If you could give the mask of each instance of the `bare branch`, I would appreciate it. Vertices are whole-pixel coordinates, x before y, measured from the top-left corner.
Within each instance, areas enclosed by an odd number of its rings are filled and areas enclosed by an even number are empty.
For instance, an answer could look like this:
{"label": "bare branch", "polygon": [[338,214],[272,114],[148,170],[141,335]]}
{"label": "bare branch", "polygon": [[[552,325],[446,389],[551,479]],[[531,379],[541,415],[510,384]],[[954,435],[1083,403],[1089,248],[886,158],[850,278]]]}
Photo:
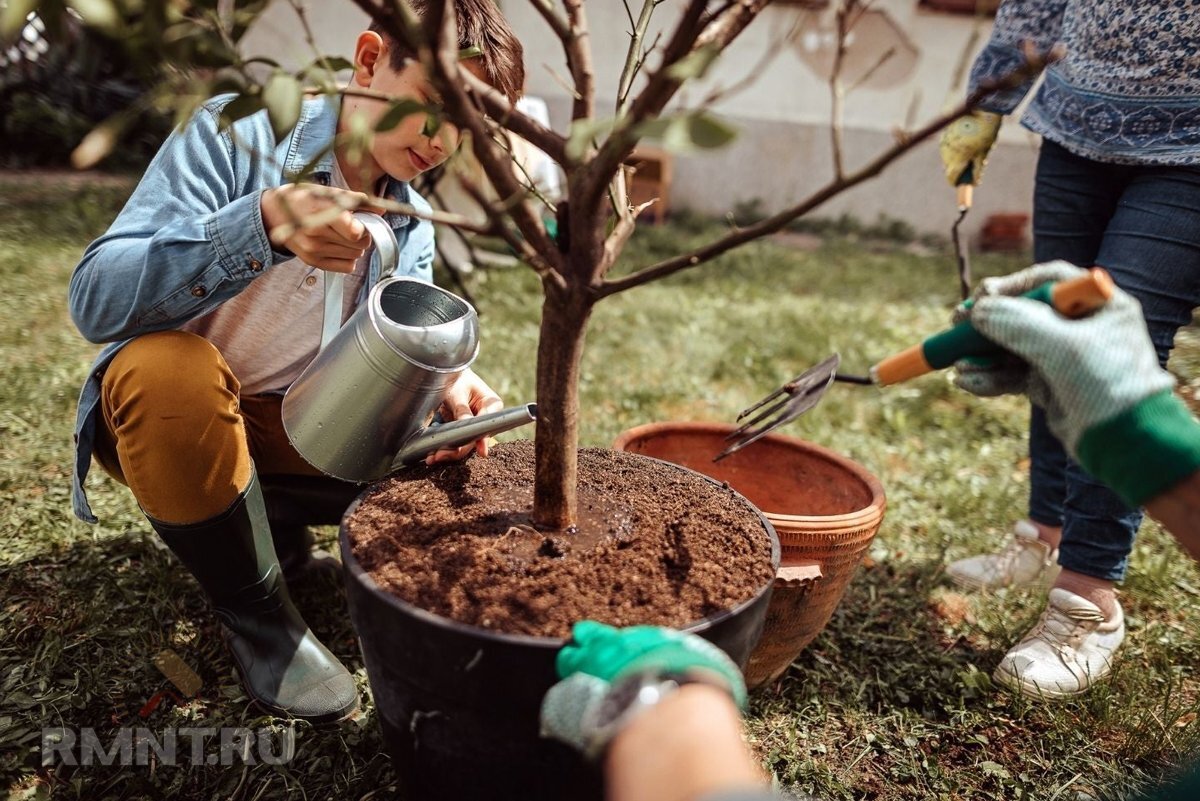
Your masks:
{"label": "bare branch", "polygon": [[771,44],[765,49],[760,57],[743,76],[728,86],[719,86],[713,89],[700,103],[700,107],[710,107],[743,91],[753,84],[767,69],[783,51],[787,43],[794,37],[799,25],[798,18],[789,29],[785,29],[775,36]]}
{"label": "bare branch", "polygon": [[458,55],[457,40],[457,24],[454,3],[447,0],[436,0],[429,6],[427,23],[435,34],[435,46],[429,66],[429,77],[440,91],[448,117],[471,135],[472,148],[489,181],[496,190],[503,204],[511,204],[509,212],[524,238],[536,253],[539,264],[560,272],[563,265],[562,254],[549,236],[538,214],[525,200],[527,194],[513,171],[511,161],[492,139],[482,113],[471,101],[472,95],[468,95]]}
{"label": "bare branch", "polygon": [[[664,51],[662,63],[651,76],[642,91],[629,105],[628,113],[617,120],[612,132],[588,165],[585,173],[578,182],[578,190],[572,200],[582,208],[593,208],[619,168],[635,147],[638,138],[636,128],[642,122],[658,115],[679,89],[683,81],[674,74],[671,68],[691,52],[702,32],[707,0],[690,0]],[[752,0],[766,4],[766,0]]]}
{"label": "bare branch", "polygon": [[284,209],[289,218],[288,222],[280,226],[276,234],[280,239],[286,239],[297,229],[322,224],[344,210],[355,210],[361,207],[378,208],[388,212],[397,213],[475,233],[486,234],[493,233],[492,226],[482,226],[469,218],[458,214],[434,210],[427,211],[388,198],[363,194],[352,194],[315,184],[306,188],[315,194],[328,197],[336,204],[336,208],[301,217],[292,212],[285,200]]}
{"label": "bare branch", "polygon": [[572,120],[588,119],[594,116],[595,81],[586,15],[583,0],[563,0],[570,24],[571,38],[563,41],[576,90],[572,113]]}
{"label": "bare branch", "polygon": [[727,5],[711,16],[711,21],[695,43],[699,46],[714,45],[722,49],[733,41],[757,16],[771,0],[731,0]]}
{"label": "bare branch", "polygon": [[846,94],[850,94],[865,83],[888,61],[897,53],[897,47],[893,46],[884,51],[878,60],[846,89]]}
{"label": "bare branch", "polygon": [[569,23],[555,11],[551,0],[529,0],[535,9],[545,20],[554,32],[565,44],[572,36]]}
{"label": "bare branch", "polygon": [[[582,119],[593,117],[594,89],[594,77],[590,47],[586,41],[588,36],[587,23],[582,0],[563,0],[567,15],[565,19],[556,12],[551,0],[530,0],[536,11],[544,18],[561,42],[574,86],[568,90],[574,99],[572,119]],[[556,158],[562,164],[566,163]]]}
{"label": "bare branch", "polygon": [[[645,59],[643,44],[653,12],[657,5],[656,0],[643,0],[643,6],[635,24],[631,19],[632,28],[630,36],[630,43],[625,62],[619,82],[616,106],[616,113],[618,117],[626,110],[629,91],[636,76]],[[626,1],[625,7],[628,14],[629,7]]]}
{"label": "bare branch", "polygon": [[778,231],[790,222],[816,208],[834,196],[878,174],[893,161],[961,116],[975,108],[992,92],[1018,85],[1041,72],[1048,64],[1061,58],[1061,50],[1053,50],[1041,56],[1030,57],[1026,64],[1004,78],[980,86],[959,106],[935,118],[920,129],[900,137],[896,143],[861,168],[840,178],[836,178],[800,202],[757,223],[738,230],[690,253],[681,255],[642,269],[622,278],[605,282],[594,290],[598,299],[606,297],[704,263],[738,246]]}
{"label": "bare branch", "polygon": [[833,167],[835,179],[841,179],[844,175],[843,136],[844,92],[841,80],[841,73],[846,52],[846,40],[849,23],[849,13],[855,4],[855,0],[840,0],[836,15],[836,44],[833,63],[829,80],[831,103],[830,131]]}
{"label": "bare branch", "polygon": [[516,109],[501,92],[468,71],[461,72],[469,89],[477,98],[488,115],[500,125],[534,145],[544,152],[560,165],[566,165],[568,161],[565,152],[566,138]]}
{"label": "bare branch", "polygon": [[511,247],[518,257],[525,261],[543,280],[548,280],[560,287],[565,287],[565,282],[561,274],[546,262],[536,250],[517,232],[510,227],[508,210],[494,206],[488,199],[481,188],[466,175],[458,174],[457,179],[462,187],[487,216],[491,223],[487,233],[500,237]]}

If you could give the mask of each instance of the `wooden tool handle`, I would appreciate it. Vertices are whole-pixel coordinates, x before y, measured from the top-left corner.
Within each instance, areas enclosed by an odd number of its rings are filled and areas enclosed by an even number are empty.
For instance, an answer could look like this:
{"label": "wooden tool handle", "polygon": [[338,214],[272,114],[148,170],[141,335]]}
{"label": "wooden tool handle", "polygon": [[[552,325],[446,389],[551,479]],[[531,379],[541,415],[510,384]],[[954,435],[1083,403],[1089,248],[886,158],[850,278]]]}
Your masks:
{"label": "wooden tool handle", "polygon": [[[961,358],[985,355],[996,351],[998,347],[980,335],[967,320],[953,327],[884,360],[871,368],[870,375],[876,385],[884,386],[899,383],[948,366]],[[1074,318],[1082,317],[1102,307],[1112,296],[1115,286],[1109,274],[1103,268],[1093,267],[1084,275],[1074,279],[1044,284],[1024,296],[1052,305],[1063,316]]]}
{"label": "wooden tool handle", "polygon": [[957,205],[960,211],[967,210],[971,208],[973,201],[973,194],[974,186],[969,183],[959,183],[956,188],[956,193]]}
{"label": "wooden tool handle", "polygon": [[1050,288],[1051,304],[1061,315],[1071,318],[1080,318],[1104,306],[1113,295],[1115,285],[1110,275],[1101,267],[1092,267],[1085,276],[1056,283]]}
{"label": "wooden tool handle", "polygon": [[928,363],[924,355],[923,343],[919,343],[887,358],[870,368],[869,375],[875,385],[886,386],[914,378],[932,371],[933,367]]}

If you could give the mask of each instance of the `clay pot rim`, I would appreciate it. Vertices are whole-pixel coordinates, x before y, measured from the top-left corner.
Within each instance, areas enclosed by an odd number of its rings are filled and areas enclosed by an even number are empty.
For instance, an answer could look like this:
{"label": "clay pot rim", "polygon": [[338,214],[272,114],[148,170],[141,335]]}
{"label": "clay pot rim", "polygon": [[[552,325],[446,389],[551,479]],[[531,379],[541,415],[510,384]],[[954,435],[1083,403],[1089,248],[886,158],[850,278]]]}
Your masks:
{"label": "clay pot rim", "polygon": [[[378,482],[372,482],[357,496],[344,513],[339,526],[339,545],[346,582],[355,581],[396,611],[416,618],[428,625],[443,629],[469,632],[474,636],[497,643],[560,650],[569,639],[562,638],[506,633],[457,621],[444,617],[402,600],[379,586],[362,567],[353,553],[348,534],[347,523],[366,495]],[[772,574],[752,596],[738,605],[689,623],[678,630],[692,632],[706,628],[745,611],[772,590],[782,557],[781,542],[773,524],[761,510],[738,492],[729,487],[730,491],[757,514],[765,529],[771,544]],[[687,472],[719,486],[722,483],[696,471],[657,458],[625,452],[629,455],[659,463],[673,469]]]}
{"label": "clay pot rim", "polygon": [[[785,525],[820,525],[823,531],[833,524],[851,529],[873,523],[884,515],[886,508],[886,497],[882,484],[876,476],[853,460],[827,448],[799,438],[773,433],[761,439],[811,454],[836,465],[860,480],[869,489],[871,501],[861,509],[835,515],[794,515],[763,510],[763,515],[773,522]],[[678,431],[719,435],[723,437],[735,430],[736,426],[726,423],[699,421],[661,421],[640,425],[621,432],[613,443],[613,449],[634,453],[625,449],[631,440],[656,434]]]}

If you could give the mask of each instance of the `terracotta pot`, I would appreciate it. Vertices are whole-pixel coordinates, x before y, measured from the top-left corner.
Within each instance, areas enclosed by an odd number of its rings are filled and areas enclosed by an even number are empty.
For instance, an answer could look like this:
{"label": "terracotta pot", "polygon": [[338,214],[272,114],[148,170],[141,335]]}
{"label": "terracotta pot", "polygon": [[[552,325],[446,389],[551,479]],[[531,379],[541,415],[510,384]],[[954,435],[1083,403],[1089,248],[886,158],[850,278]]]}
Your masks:
{"label": "terracotta pot", "polygon": [[817,445],[795,438],[773,434],[717,463],[711,459],[725,447],[724,437],[735,428],[726,424],[691,422],[645,424],[622,433],[614,443],[614,448],[674,462],[727,483],[760,508],[779,534],[782,551],[781,571],[768,612],[763,636],[745,668],[748,685],[755,687],[779,677],[829,621],[882,522],[887,503],[881,482],[858,463]]}
{"label": "terracotta pot", "polygon": [[[339,539],[352,623],[357,633],[386,745],[407,799],[471,799],[475,801],[522,799],[600,800],[604,792],[600,772],[567,746],[539,737],[538,718],[542,697],[557,680],[554,661],[564,639],[507,634],[450,620],[408,603],[381,589],[355,558],[346,525],[362,499],[361,495],[344,514]],[[718,645],[740,665],[745,664],[760,636],[774,582],[765,581],[753,597],[735,607],[715,613],[684,627]],[[771,565],[780,564],[779,542],[767,518],[760,518],[771,544]],[[663,470],[676,471],[678,465],[661,463]]]}

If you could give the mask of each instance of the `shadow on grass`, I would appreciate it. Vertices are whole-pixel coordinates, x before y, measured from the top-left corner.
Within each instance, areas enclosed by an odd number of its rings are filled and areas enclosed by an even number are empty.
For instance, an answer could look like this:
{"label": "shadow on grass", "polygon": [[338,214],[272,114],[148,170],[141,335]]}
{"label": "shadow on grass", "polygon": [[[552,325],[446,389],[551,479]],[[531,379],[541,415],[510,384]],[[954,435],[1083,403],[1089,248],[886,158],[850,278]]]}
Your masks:
{"label": "shadow on grass", "polygon": [[[296,792],[322,798],[383,793],[396,782],[368,701],[356,719],[330,729],[265,716],[250,703],[237,680],[216,619],[208,609],[198,586],[173,556],[155,546],[150,534],[135,531],[93,542],[75,542],[5,566],[0,578],[6,636],[0,659],[5,705],[0,768],[13,798],[50,791],[55,798],[230,798],[281,797]],[[341,585],[331,577],[311,576],[291,585],[293,599],[319,638],[354,672],[365,697],[365,676]],[[221,749],[221,728],[269,729],[275,738],[294,737],[294,756],[283,765],[266,764],[255,750],[248,761]],[[115,764],[103,765],[98,752],[92,764],[69,765],[57,755],[44,767],[41,750],[44,729],[68,729],[80,740],[90,728],[103,748],[116,756]],[[146,729],[162,743],[165,731],[174,730],[177,744],[176,763],[120,765],[121,755],[112,751],[122,729]],[[171,649],[199,674],[203,686],[193,698],[183,698],[152,662],[163,649]],[[204,738],[199,765],[192,756],[198,738]],[[183,730],[214,730],[189,736]],[[83,752],[77,747],[73,752],[77,763]]]}

